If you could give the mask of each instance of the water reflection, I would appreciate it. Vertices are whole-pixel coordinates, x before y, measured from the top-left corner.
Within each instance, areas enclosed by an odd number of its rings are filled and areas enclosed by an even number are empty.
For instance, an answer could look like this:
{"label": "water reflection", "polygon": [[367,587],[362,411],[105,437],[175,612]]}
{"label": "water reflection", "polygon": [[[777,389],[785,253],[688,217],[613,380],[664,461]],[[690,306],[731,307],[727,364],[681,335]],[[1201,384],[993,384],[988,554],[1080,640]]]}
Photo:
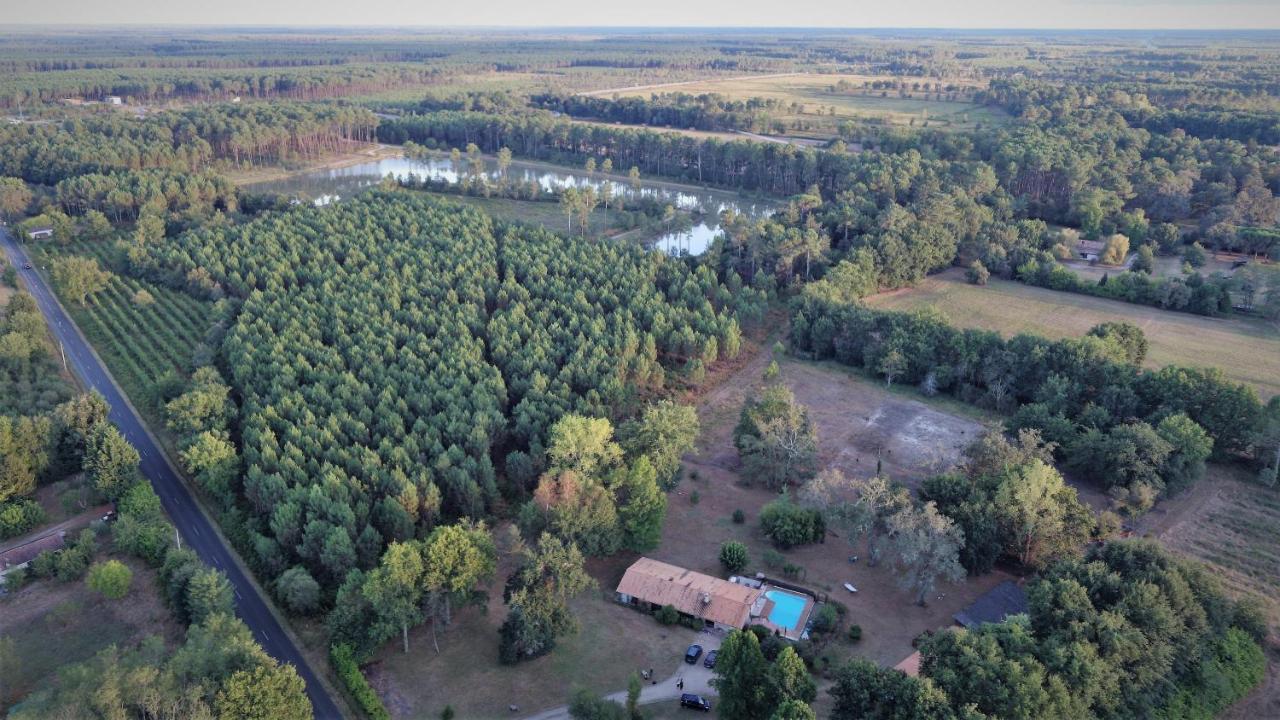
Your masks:
{"label": "water reflection", "polygon": [[[605,182],[612,182],[612,194],[627,201],[639,198],[651,198],[695,215],[692,226],[673,227],[653,241],[653,246],[671,254],[699,254],[705,251],[719,231],[720,212],[729,209],[749,217],[764,217],[778,209],[780,203],[775,200],[748,198],[727,191],[682,189],[642,179],[638,187],[632,187],[627,180],[536,163],[513,162],[506,172],[507,181],[526,184],[534,182],[547,191],[592,186],[599,192]],[[440,155],[422,159],[391,158],[345,167],[306,172],[283,179],[253,184],[247,188],[254,192],[273,192],[314,198],[317,204],[328,204],[356,194],[378,183],[389,174],[401,180],[412,174],[422,178],[458,183],[461,173],[448,156]],[[492,182],[500,181],[501,175],[494,158],[485,157],[483,173]],[[470,162],[465,156],[461,162],[462,167],[468,167]]]}

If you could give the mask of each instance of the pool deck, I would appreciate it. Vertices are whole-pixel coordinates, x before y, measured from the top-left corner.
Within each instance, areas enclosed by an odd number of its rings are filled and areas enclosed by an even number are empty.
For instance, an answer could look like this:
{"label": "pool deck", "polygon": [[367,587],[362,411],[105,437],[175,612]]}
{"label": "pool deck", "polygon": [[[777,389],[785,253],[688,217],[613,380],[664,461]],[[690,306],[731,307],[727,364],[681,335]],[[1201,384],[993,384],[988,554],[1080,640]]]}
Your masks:
{"label": "pool deck", "polygon": [[775,605],[773,600],[762,594],[760,600],[763,604],[758,616],[753,616],[751,622],[765,627],[790,640],[799,640],[806,626],[809,616],[816,604],[815,598],[809,595],[796,592],[783,588],[767,584],[762,587],[765,593],[769,591],[776,591],[803,598],[805,602],[794,627],[783,627],[775,624],[769,619]]}

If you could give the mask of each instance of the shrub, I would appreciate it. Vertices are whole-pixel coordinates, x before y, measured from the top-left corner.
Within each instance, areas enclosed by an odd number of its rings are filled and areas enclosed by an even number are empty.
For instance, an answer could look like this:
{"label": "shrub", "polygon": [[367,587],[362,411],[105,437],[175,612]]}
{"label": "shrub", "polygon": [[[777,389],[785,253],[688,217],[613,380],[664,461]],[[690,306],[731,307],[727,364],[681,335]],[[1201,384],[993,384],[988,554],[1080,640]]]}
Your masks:
{"label": "shrub", "polygon": [[660,624],[669,626],[677,623],[680,618],[679,612],[673,606],[668,604],[662,607],[654,613],[654,617]]}
{"label": "shrub", "polygon": [[762,531],[777,547],[784,549],[820,541],[825,535],[825,521],[820,511],[799,506],[793,503],[785,496],[766,504],[760,513],[759,518]]}
{"label": "shrub", "polygon": [[358,705],[371,720],[390,720],[390,715],[381,700],[368,683],[357,663],[351,646],[344,643],[331,647],[330,657],[337,675]]}
{"label": "shrub", "polygon": [[1260,600],[1254,596],[1246,596],[1236,603],[1231,624],[1243,631],[1260,644],[1264,643],[1268,634],[1268,624],[1266,611]]}
{"label": "shrub", "polygon": [[745,513],[740,509],[735,509],[732,515],[732,520],[734,524],[745,524]]}
{"label": "shrub", "polygon": [[778,551],[771,549],[767,549],[763,554],[763,561],[766,567],[772,569],[776,569],[780,567],[786,562],[785,557]]}
{"label": "shrub", "polygon": [[862,638],[862,629],[860,625],[854,624],[849,627],[847,634],[849,640],[854,643],[860,642]]}
{"label": "shrub", "polygon": [[4,582],[4,589],[8,592],[15,592],[27,583],[28,577],[28,568],[19,568],[10,571],[5,577]]}
{"label": "shrub", "polygon": [[106,562],[94,564],[89,570],[86,583],[89,588],[112,600],[118,600],[124,597],[129,591],[132,579],[132,572],[129,567],[115,559]]}
{"label": "shrub", "polygon": [[690,495],[690,500],[691,504],[696,505],[700,502],[700,494],[696,489]]}
{"label": "shrub", "polygon": [[0,504],[0,540],[12,538],[23,534],[45,522],[47,518],[45,511],[37,502],[28,498],[21,498]]}
{"label": "shrub", "polygon": [[743,543],[735,541],[726,541],[720,546],[719,557],[720,562],[730,573],[740,573],[747,565],[749,560],[748,549]]}
{"label": "shrub", "polygon": [[822,633],[826,633],[834,630],[838,622],[838,615],[836,609],[829,604],[823,604],[818,610],[814,617],[813,630]]}

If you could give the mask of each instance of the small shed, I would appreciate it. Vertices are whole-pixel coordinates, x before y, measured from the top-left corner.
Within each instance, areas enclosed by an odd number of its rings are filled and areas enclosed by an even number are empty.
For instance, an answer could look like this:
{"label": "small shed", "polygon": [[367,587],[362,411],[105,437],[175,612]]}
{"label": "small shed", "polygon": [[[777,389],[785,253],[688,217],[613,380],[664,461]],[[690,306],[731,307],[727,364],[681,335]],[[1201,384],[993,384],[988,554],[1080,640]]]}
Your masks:
{"label": "small shed", "polygon": [[104,98],[104,101],[106,104],[119,106],[123,104],[123,98],[119,96],[109,95]]}
{"label": "small shed", "polygon": [[956,623],[966,628],[973,628],[986,623],[1000,623],[1010,616],[1028,612],[1027,598],[1023,589],[1012,581],[1006,580],[981,596],[965,609],[953,616]]}
{"label": "small shed", "polygon": [[1086,261],[1093,262],[1098,261],[1105,249],[1105,243],[1101,241],[1094,241],[1081,239],[1076,246],[1076,252],[1079,258]]}
{"label": "small shed", "polygon": [[27,232],[28,239],[34,240],[47,239],[53,237],[53,227],[49,225],[41,225],[30,228]]}

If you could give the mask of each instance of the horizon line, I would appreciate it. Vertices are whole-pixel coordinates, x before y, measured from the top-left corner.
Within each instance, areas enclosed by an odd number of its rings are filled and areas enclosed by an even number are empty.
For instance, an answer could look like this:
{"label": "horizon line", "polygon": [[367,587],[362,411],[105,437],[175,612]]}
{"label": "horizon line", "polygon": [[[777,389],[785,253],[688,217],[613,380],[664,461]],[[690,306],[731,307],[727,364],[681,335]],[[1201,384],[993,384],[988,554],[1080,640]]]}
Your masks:
{"label": "horizon line", "polygon": [[1178,32],[1202,34],[1211,33],[1257,33],[1280,32],[1280,26],[1266,27],[1227,26],[1214,28],[1194,27],[1134,27],[1080,26],[1076,27],[1032,26],[920,26],[878,25],[833,27],[823,26],[793,25],[636,25],[629,24],[545,25],[427,24],[420,25],[347,23],[337,24],[250,23],[178,23],[135,21],[104,23],[64,22],[0,22],[0,28],[47,29],[231,29],[239,30],[264,29],[336,30],[340,29],[387,30],[397,31],[446,30],[565,31],[606,30],[694,31],[703,30],[740,31],[806,31],[836,33],[866,31],[1019,32]]}

